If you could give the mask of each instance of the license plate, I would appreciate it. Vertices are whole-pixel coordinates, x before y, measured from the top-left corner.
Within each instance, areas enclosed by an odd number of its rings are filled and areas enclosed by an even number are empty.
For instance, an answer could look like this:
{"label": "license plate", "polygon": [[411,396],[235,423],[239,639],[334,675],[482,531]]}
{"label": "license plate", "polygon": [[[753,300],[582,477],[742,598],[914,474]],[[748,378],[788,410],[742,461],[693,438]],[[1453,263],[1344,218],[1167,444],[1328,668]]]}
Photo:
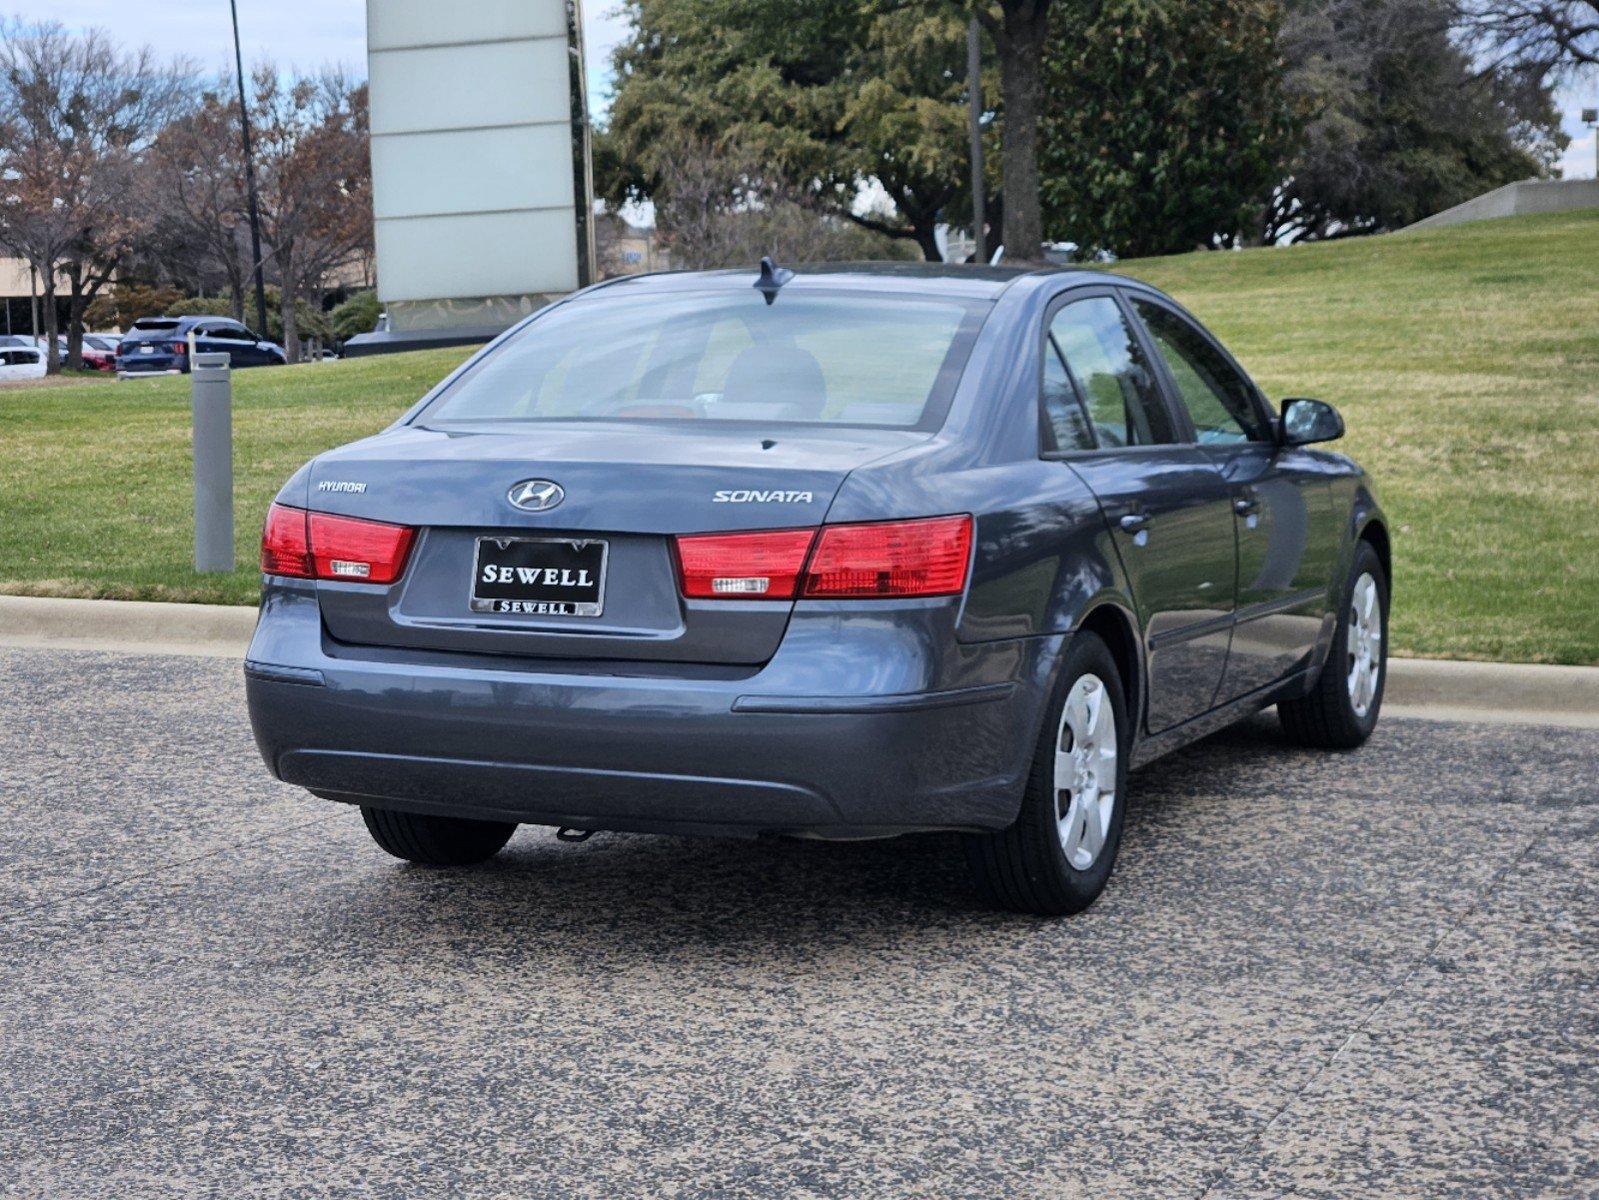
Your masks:
{"label": "license plate", "polygon": [[602,615],[608,542],[595,539],[507,538],[478,538],[470,605],[473,612],[594,617]]}
{"label": "license plate", "polygon": [[141,345],[139,348],[139,353],[146,354],[152,354],[156,352],[156,347],[152,345]]}

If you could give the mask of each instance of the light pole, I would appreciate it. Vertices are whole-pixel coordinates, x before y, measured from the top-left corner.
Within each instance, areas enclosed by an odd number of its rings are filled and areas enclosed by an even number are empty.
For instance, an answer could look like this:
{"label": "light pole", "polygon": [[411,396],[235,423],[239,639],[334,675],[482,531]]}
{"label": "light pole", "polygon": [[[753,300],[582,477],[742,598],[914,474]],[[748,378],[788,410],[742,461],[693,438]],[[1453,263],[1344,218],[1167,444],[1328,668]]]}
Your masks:
{"label": "light pole", "polygon": [[244,168],[247,187],[248,217],[250,228],[254,286],[258,324],[257,333],[262,339],[268,336],[257,197],[245,81],[242,62],[236,0],[230,0],[240,106]]}
{"label": "light pole", "polygon": [[980,264],[986,262],[984,160],[981,124],[983,105],[980,73],[981,69],[981,26],[975,17],[969,21],[967,41],[967,62],[968,106],[974,247],[973,262]]}
{"label": "light pole", "polygon": [[1599,180],[1599,108],[1589,107],[1581,110],[1581,119],[1595,135],[1595,178]]}

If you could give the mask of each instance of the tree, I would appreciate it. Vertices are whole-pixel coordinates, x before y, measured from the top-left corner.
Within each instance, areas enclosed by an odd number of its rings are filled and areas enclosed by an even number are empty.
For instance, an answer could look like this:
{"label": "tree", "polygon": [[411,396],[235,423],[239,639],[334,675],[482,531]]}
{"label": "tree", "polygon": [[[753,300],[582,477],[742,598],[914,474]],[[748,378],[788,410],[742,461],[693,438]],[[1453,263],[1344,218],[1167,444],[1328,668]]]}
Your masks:
{"label": "tree", "polygon": [[240,235],[246,219],[237,101],[225,99],[234,89],[225,78],[212,90],[205,91],[191,107],[159,133],[146,157],[149,186],[163,198],[159,220],[164,242],[192,267],[213,266],[224,276],[228,293],[235,301],[234,319],[244,321],[243,297],[250,268]]}
{"label": "tree", "polygon": [[333,337],[341,342],[355,336],[374,331],[384,308],[374,291],[360,291],[350,296],[331,310],[329,317]]}
{"label": "tree", "polygon": [[781,262],[869,259],[895,257],[881,234],[806,203],[805,189],[761,167],[758,156],[746,150],[723,150],[704,142],[685,144],[675,154],[657,159],[661,182],[656,210],[657,230],[676,268],[699,269],[753,264],[766,254]]}
{"label": "tree", "polygon": [[137,320],[145,317],[165,315],[173,306],[185,299],[182,292],[168,285],[154,287],[118,282],[101,291],[85,311],[85,322],[88,327],[127,329]]}
{"label": "tree", "polygon": [[1599,64],[1599,0],[1463,0],[1458,9],[1458,17],[1474,48],[1484,53],[1495,66],[1532,70],[1540,79]]}
{"label": "tree", "polygon": [[300,332],[295,303],[313,297],[319,300],[327,275],[371,253],[372,215],[366,84],[354,85],[335,71],[285,81],[271,63],[261,63],[252,72],[252,127],[255,133],[262,237],[279,285],[284,347],[290,362],[300,357]]}
{"label": "tree", "polygon": [[1232,244],[1257,227],[1260,198],[1278,181],[1296,126],[1281,84],[1282,65],[1275,43],[1280,11],[1275,0],[1104,0],[1087,20],[1059,8],[1045,56],[1040,172],[1045,226],[1054,238],[1074,240],[1081,248],[1139,256]]}
{"label": "tree", "polygon": [[992,39],[999,60],[1003,117],[1002,136],[1002,242],[1009,257],[1027,262],[1042,258],[1043,225],[1041,208],[1038,141],[1043,97],[1043,59],[1050,26],[1051,0],[997,0],[997,13],[989,0],[981,0],[969,9]]}
{"label": "tree", "polygon": [[1547,173],[1565,142],[1548,88],[1523,70],[1481,65],[1452,40],[1448,0],[1290,0],[1281,42],[1286,60],[1285,87],[1307,117],[1300,145],[1268,203],[1261,232],[1267,240],[1339,237],[1397,228],[1507,182]]}
{"label": "tree", "polygon": [[[601,190],[613,201],[662,198],[668,163],[679,173],[685,148],[710,145],[720,157],[751,157],[765,174],[807,186],[788,195],[889,237],[914,242],[928,259],[939,259],[934,231],[947,207],[960,203],[966,187],[964,140],[964,27],[951,8],[913,5],[884,8],[867,0],[821,0],[798,6],[786,0],[628,0],[632,33],[614,54],[617,78],[608,126],[597,150]],[[893,213],[860,212],[860,193],[873,183],[893,202]]]}
{"label": "tree", "polygon": [[32,265],[43,283],[49,371],[58,371],[56,294],[63,278],[69,291],[68,364],[81,367],[83,314],[150,219],[136,185],[140,155],[181,101],[193,78],[186,62],[159,65],[148,48],[126,53],[115,48],[100,30],[72,36],[59,23],[0,23],[0,240]]}

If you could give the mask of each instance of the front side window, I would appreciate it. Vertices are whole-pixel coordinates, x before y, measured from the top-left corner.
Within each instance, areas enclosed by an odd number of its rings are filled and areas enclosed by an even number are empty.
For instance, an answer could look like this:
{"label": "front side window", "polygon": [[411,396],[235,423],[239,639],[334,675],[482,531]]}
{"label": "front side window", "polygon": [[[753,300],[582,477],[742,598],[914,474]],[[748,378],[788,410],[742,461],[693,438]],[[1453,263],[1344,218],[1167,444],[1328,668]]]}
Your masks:
{"label": "front side window", "polygon": [[1181,401],[1194,424],[1198,441],[1203,444],[1228,444],[1267,440],[1254,404],[1252,387],[1198,329],[1170,309],[1136,298],[1132,301],[1172,374]]}
{"label": "front side window", "polygon": [[653,419],[826,423],[928,428],[942,417],[989,303],[963,300],[786,290],[770,305],[756,289],[591,297],[549,311],[468,368],[419,418],[422,422]]}
{"label": "front side window", "polygon": [[1107,295],[1074,302],[1061,309],[1051,323],[1050,333],[1083,395],[1098,444],[1102,447],[1162,444],[1175,441],[1172,425],[1155,385],[1155,378],[1116,301]]}

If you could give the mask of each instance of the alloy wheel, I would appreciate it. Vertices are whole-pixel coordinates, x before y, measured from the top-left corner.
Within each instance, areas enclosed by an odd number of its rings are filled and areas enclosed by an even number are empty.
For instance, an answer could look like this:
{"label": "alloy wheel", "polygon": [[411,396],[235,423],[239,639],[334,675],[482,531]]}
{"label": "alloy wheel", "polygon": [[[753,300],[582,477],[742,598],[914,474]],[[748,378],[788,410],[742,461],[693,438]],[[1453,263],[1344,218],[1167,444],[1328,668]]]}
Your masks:
{"label": "alloy wheel", "polygon": [[1063,708],[1054,765],[1057,829],[1062,851],[1073,868],[1084,871],[1093,865],[1106,843],[1115,806],[1119,753],[1115,712],[1103,680],[1089,672],[1076,679]]}
{"label": "alloy wheel", "polygon": [[1348,629],[1348,652],[1347,686],[1352,708],[1357,717],[1364,718],[1368,713],[1376,697],[1382,669],[1382,614],[1378,586],[1372,574],[1364,573],[1357,579],[1351,595]]}

